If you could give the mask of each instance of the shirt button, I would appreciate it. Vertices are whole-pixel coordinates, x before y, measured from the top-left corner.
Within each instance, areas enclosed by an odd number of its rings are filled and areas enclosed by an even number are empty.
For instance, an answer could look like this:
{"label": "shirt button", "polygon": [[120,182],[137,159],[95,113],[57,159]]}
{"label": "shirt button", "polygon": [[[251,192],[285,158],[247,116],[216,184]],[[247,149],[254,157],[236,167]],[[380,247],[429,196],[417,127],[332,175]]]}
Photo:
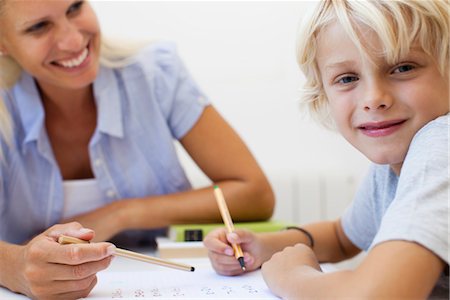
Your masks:
{"label": "shirt button", "polygon": [[95,159],[94,161],[94,165],[97,167],[101,165],[102,163],[101,159]]}
{"label": "shirt button", "polygon": [[111,198],[115,196],[115,192],[111,189],[107,191],[107,195],[110,199]]}
{"label": "shirt button", "polygon": [[204,105],[208,104],[207,100],[203,97],[201,97],[201,96],[197,98],[197,100],[199,104]]}

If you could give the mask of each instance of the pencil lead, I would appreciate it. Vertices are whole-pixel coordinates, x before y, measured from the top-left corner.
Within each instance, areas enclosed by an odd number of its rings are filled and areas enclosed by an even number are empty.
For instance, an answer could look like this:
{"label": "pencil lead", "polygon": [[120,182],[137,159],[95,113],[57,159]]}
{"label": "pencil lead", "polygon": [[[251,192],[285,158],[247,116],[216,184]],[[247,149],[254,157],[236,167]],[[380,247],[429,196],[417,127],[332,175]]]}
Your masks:
{"label": "pencil lead", "polygon": [[244,259],[243,257],[239,257],[238,260],[242,270],[245,271],[246,271],[246,269]]}

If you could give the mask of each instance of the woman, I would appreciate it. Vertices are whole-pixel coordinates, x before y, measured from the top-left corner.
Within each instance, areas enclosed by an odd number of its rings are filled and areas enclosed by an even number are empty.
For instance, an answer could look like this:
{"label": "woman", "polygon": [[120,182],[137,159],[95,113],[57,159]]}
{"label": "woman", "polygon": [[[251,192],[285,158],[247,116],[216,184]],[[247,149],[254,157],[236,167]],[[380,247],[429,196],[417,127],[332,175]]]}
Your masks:
{"label": "woman", "polygon": [[[100,29],[95,15],[88,2],[71,0],[57,1],[22,1],[0,0],[0,38],[2,99],[6,106],[2,114],[2,150],[4,161],[1,166],[0,225],[0,285],[35,298],[75,298],[87,295],[95,284],[95,273],[108,265],[115,246],[108,243],[60,246],[55,241],[62,233],[89,240],[102,241],[120,236],[120,241],[151,242],[156,232],[137,231],[162,228],[174,223],[217,222],[221,220],[211,187],[193,190],[176,156],[173,140],[177,139],[207,176],[224,190],[233,219],[240,221],[262,220],[271,217],[274,203],[272,191],[263,173],[242,141],[207,101],[180,61],[172,43],[155,43],[131,56],[127,53],[110,53],[113,48],[102,45]],[[6,62],[13,67],[5,69]],[[251,209],[257,204],[258,210]]]}

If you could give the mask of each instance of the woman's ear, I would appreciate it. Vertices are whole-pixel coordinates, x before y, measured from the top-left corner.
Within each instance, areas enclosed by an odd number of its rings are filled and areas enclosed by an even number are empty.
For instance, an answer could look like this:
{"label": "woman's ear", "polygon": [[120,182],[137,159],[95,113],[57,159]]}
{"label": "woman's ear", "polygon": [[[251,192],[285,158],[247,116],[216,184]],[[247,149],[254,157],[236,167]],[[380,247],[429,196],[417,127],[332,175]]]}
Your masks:
{"label": "woman's ear", "polygon": [[3,45],[0,44],[0,56],[4,56],[7,55],[7,51],[6,50],[3,46]]}

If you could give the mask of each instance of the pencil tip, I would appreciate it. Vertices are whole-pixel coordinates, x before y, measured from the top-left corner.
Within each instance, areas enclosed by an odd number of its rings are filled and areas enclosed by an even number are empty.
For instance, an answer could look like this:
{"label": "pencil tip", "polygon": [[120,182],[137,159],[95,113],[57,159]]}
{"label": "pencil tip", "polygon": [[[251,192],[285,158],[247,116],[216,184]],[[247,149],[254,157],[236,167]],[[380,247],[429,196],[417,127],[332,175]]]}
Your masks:
{"label": "pencil tip", "polygon": [[243,257],[239,257],[238,260],[242,270],[245,271],[246,271],[246,269],[244,259]]}
{"label": "pencil tip", "polygon": [[191,266],[191,270],[189,271],[194,272],[195,270],[195,268]]}

